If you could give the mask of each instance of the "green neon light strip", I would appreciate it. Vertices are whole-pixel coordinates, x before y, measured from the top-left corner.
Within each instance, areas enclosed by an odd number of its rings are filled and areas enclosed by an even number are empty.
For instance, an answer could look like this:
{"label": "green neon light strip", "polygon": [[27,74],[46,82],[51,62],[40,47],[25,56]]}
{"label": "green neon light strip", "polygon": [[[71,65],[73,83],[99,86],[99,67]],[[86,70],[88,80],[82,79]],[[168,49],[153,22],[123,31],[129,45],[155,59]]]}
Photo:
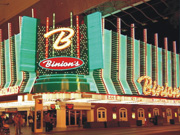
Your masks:
{"label": "green neon light strip", "polygon": [[147,76],[151,77],[152,79],[152,45],[148,44],[147,45]]}
{"label": "green neon light strip", "polygon": [[33,87],[34,83],[36,79],[36,73],[34,72],[30,72],[29,75],[29,79],[25,87],[24,92],[25,93],[31,93],[31,91]]}
{"label": "green neon light strip", "polygon": [[90,91],[93,92],[99,93],[98,89],[93,76],[93,71],[89,71],[89,75],[88,75],[84,77],[88,80],[87,81],[90,85]]}
{"label": "green neon light strip", "polygon": [[179,69],[180,71],[179,63],[180,65],[179,60],[179,56],[180,55],[176,54],[176,69],[177,83],[177,87],[180,87],[180,72]]}
{"label": "green neon light strip", "polygon": [[162,70],[163,72],[162,67],[162,49],[160,48],[158,48],[158,85],[162,86],[163,84],[162,79],[162,75],[163,73]]}
{"label": "green neon light strip", "polygon": [[36,51],[37,29],[37,20],[36,18],[26,17],[28,16],[23,16],[22,19],[21,35],[21,42],[20,57],[21,55],[20,64],[20,70],[23,71],[31,72],[35,72],[36,68]]}
{"label": "green neon light strip", "polygon": [[10,84],[11,80],[11,69],[10,64],[11,66],[10,61],[10,52],[9,43],[9,39],[7,40],[5,40],[5,69],[6,73],[5,71],[6,75],[6,82],[4,88],[8,88]]}
{"label": "green neon light strip", "polygon": [[84,77],[85,75],[76,74],[50,74],[48,75],[42,75],[38,77],[40,78],[44,78],[57,77],[69,77],[67,78],[71,77],[75,77],[75,79],[77,75],[79,76],[77,77]]}
{"label": "green neon light strip", "polygon": [[172,62],[171,53],[172,52],[168,51],[168,63],[167,61],[168,65],[168,86],[171,87],[172,85],[172,67],[171,66]]}
{"label": "green neon light strip", "polygon": [[[52,77],[49,77],[45,78],[47,77],[42,78],[38,78],[38,81],[43,81],[41,82],[45,81],[46,83],[46,81],[55,80],[59,80],[67,78],[67,76],[62,77],[64,76],[60,77],[58,76],[57,78],[56,76],[54,77],[50,76]],[[68,77],[69,80],[76,80],[78,78],[79,80],[79,82],[86,82],[86,79],[81,77],[76,76],[78,77]]]}
{"label": "green neon light strip", "polygon": [[87,26],[88,44],[89,64],[89,68],[90,70],[97,69],[102,69],[104,67],[103,58],[103,49],[102,32],[102,21],[101,19],[102,17],[100,12],[96,12],[87,16]]}
{"label": "green neon light strip", "polygon": [[139,40],[135,40],[134,49],[134,80],[135,84],[137,87],[140,94],[142,94],[142,89],[141,84],[137,82],[137,81],[140,76],[140,41]]}
{"label": "green neon light strip", "polygon": [[20,41],[21,43],[20,38],[20,34],[16,35],[15,36],[15,44],[16,58],[16,70],[17,74],[16,72],[17,76],[17,80],[15,84],[16,86],[20,86],[20,85],[23,80],[23,72],[20,71]]}
{"label": "green neon light strip", "polygon": [[127,36],[121,35],[120,51],[120,80],[125,91],[125,94],[132,94],[132,93],[128,84],[127,79],[127,74],[126,76],[127,70]]}
{"label": "green neon light strip", "polygon": [[111,42],[112,38],[112,32],[108,30],[104,30],[104,55],[105,53],[104,58],[104,64],[103,75],[104,81],[107,87],[109,94],[117,94],[117,93],[114,86],[112,81],[111,78],[111,55],[112,57],[111,53],[112,52],[111,49],[112,44],[111,46],[112,40]]}

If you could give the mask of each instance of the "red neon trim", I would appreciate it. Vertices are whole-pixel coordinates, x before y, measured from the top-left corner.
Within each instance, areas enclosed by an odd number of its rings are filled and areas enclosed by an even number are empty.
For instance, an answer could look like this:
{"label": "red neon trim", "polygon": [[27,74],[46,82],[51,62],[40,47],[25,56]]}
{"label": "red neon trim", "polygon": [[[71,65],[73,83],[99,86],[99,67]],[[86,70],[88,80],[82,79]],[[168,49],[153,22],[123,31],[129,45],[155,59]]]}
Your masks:
{"label": "red neon trim", "polygon": [[154,35],[154,41],[155,39],[154,43],[155,41],[156,51],[156,81],[158,85],[158,34],[156,32]]}
{"label": "red neon trim", "polygon": [[[102,76],[103,72],[101,68],[101,75],[100,76],[106,91],[107,94],[108,92],[108,91]],[[102,29],[103,39],[104,37],[104,18],[102,18]],[[103,41],[104,43],[104,38]]]}
{"label": "red neon trim", "polygon": [[165,53],[165,59],[166,63],[165,61],[166,66],[165,64],[166,68],[166,73],[165,74],[166,78],[165,82],[166,81],[167,84],[168,80],[168,71],[167,58],[167,53],[168,47],[168,43],[167,39],[168,41],[167,37],[165,38],[164,39],[164,47],[166,52]]}
{"label": "red neon trim", "polygon": [[135,28],[134,24],[131,24],[131,36],[132,42],[132,46],[133,54],[132,52],[133,56],[132,55],[133,59],[133,62],[132,60],[133,67],[132,80],[133,86],[134,84],[135,89],[139,96],[140,94],[137,88],[135,83],[134,82],[134,46],[135,32]]}
{"label": "red neon trim", "polygon": [[119,48],[120,50],[120,42],[121,28],[121,23],[120,25],[121,21],[120,18],[117,18],[117,26],[118,40],[118,50],[117,48],[118,52],[118,55],[117,53],[118,57],[118,78],[117,79],[119,83],[122,90],[123,94],[125,94],[125,91],[122,85],[120,80],[118,79],[120,78],[119,74],[120,70],[119,71],[120,65],[120,60],[119,62],[120,53]]}
{"label": "red neon trim", "polygon": [[[45,49],[45,57],[47,60],[48,56],[48,48],[49,42],[48,38],[46,38]],[[46,20],[46,33],[49,32],[49,17],[47,17]]]}
{"label": "red neon trim", "polygon": [[79,23],[79,16],[76,16],[76,25],[77,29],[76,27],[77,33],[77,58],[80,58],[80,39],[79,34],[80,36]]}
{"label": "red neon trim", "polygon": [[173,41],[173,45],[174,57],[174,61],[175,67],[174,65],[175,70],[174,71],[175,83],[175,87],[177,87],[177,74],[176,69],[177,71],[176,66],[177,66],[176,63],[176,41]]}
{"label": "red neon trim", "polygon": [[11,50],[12,52],[11,48],[11,44],[12,40],[11,41],[12,33],[12,27],[11,23],[8,23],[8,36],[9,42],[10,56],[10,66],[11,70],[10,68],[11,74],[11,79],[10,86],[12,86],[13,75],[12,62],[12,54]]}
{"label": "red neon trim", "polygon": [[106,86],[103,78],[102,75],[103,74],[102,69],[100,70],[101,72],[100,76],[104,86],[107,94],[109,94],[109,93]]}
{"label": "red neon trim", "polygon": [[135,32],[134,28],[134,24],[131,24],[131,34],[132,46],[133,54],[132,52],[133,56],[132,55],[133,59],[132,63],[133,67],[133,71],[132,75],[133,81],[134,79],[134,37],[135,39],[134,32]]}
{"label": "red neon trim", "polygon": [[[2,51],[1,53],[2,49],[2,29],[0,29],[0,65],[1,75],[3,74],[2,65],[2,60],[1,62],[2,58]],[[0,88],[2,88],[3,77],[1,76],[1,81]]]}
{"label": "red neon trim", "polygon": [[19,93],[20,91],[20,90],[25,79],[24,80],[25,76],[25,72],[23,71],[22,70],[23,76],[23,78],[19,87]]}
{"label": "red neon trim", "polygon": [[35,8],[32,8],[32,18],[37,18],[37,16]]}
{"label": "red neon trim", "polygon": [[144,29],[143,32],[143,36],[144,38],[143,37],[145,48],[145,75],[147,75],[147,29]]}
{"label": "red neon trim", "polygon": [[21,32],[22,19],[22,16],[19,16],[19,32]]}

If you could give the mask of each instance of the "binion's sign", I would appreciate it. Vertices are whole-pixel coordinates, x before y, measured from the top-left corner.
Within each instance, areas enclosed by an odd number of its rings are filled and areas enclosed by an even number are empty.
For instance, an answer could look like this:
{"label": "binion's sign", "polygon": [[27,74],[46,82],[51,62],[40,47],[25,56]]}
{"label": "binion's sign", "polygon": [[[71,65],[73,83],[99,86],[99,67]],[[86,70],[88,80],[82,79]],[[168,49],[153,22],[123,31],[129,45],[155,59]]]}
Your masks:
{"label": "binion's sign", "polygon": [[158,96],[167,97],[180,98],[180,86],[179,88],[173,87],[175,88],[169,87],[168,88],[168,83],[164,83],[166,84],[163,86],[158,85],[156,81],[152,81],[151,77],[147,76],[141,76],[137,81],[138,83],[142,83],[140,82],[144,81],[143,86],[143,94],[146,95]]}
{"label": "binion's sign", "polygon": [[69,70],[81,67],[84,63],[83,60],[79,59],[80,58],[68,57],[52,57],[54,58],[50,58],[42,60],[39,64],[39,66],[41,66],[43,68],[50,70]]}
{"label": "binion's sign", "polygon": [[[81,67],[84,63],[83,60],[79,59],[80,58],[68,57],[64,56],[62,57],[55,57],[49,58],[42,60],[39,64],[39,66],[45,69],[52,70],[69,70]],[[74,35],[74,30],[70,28],[62,27],[64,28],[61,28],[55,29],[51,31],[44,34],[44,37],[47,38],[48,38],[53,35],[57,33],[59,33],[59,35],[56,40],[53,44],[53,48],[56,50],[61,50],[65,49],[70,46],[72,42],[71,39]]]}
{"label": "binion's sign", "polygon": [[[69,28],[58,28],[60,29],[55,29],[49,32],[48,32],[45,34],[44,35],[45,38],[48,38],[53,35],[57,33],[60,33],[58,37],[54,43],[53,45],[54,49],[59,50],[65,49],[66,48],[70,46],[72,41],[71,42],[71,38],[74,36],[74,32],[75,33],[73,29]],[[68,34],[64,33],[66,32],[70,33]],[[59,45],[59,43],[62,43],[62,45]]]}

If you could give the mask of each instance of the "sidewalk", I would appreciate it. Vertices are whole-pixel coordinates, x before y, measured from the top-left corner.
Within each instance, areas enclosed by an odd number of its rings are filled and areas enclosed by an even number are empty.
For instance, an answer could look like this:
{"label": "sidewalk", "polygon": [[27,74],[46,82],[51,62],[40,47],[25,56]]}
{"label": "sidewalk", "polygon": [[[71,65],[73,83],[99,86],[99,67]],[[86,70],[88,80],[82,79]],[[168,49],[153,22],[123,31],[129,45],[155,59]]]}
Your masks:
{"label": "sidewalk", "polygon": [[[21,130],[23,134],[21,135],[47,135],[56,133],[65,132],[81,131],[93,131],[91,130],[93,129],[85,129],[82,127],[76,127],[60,128],[52,128],[54,129],[50,132],[45,132],[45,127],[42,133],[34,133],[31,131],[31,127],[22,127],[22,129]],[[152,127],[148,127],[142,126],[144,127],[137,126],[135,127],[129,127],[123,128],[125,127],[118,127],[124,129],[129,130],[129,128],[131,129],[135,128],[133,129],[137,128],[136,129],[144,128],[148,129],[146,128],[152,128],[153,126]],[[12,125],[10,125],[10,135],[15,135],[15,127]],[[168,126],[172,127],[170,126],[176,126],[180,125],[180,123],[178,123],[174,125],[170,125],[156,126],[153,127],[162,127],[166,128],[167,126],[170,127]],[[106,130],[111,128],[96,128],[94,129],[93,130]]]}
{"label": "sidewalk", "polygon": [[[76,131],[87,130],[82,128],[84,127],[75,127],[61,128],[55,128],[57,127],[53,128],[54,129],[50,132],[45,132],[45,127],[42,133],[36,133],[32,132],[31,127],[27,126],[23,127],[22,126],[21,130],[23,134],[21,135],[42,135],[55,133],[62,132],[72,131]],[[14,125],[10,125],[10,135],[15,135],[15,126]]]}

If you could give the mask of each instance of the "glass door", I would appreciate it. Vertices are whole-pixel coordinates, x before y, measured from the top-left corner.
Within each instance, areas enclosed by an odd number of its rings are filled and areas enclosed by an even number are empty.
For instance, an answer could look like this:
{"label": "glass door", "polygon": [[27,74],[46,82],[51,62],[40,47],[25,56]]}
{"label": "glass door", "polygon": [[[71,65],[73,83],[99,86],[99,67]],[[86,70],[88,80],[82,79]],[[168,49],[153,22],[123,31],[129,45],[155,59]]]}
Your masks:
{"label": "glass door", "polygon": [[125,108],[121,108],[119,111],[120,117],[119,115],[119,120],[122,121],[128,121],[127,116],[127,109]]}
{"label": "glass door", "polygon": [[178,113],[179,123],[180,121],[180,108],[178,108]]}
{"label": "glass door", "polygon": [[143,108],[139,108],[137,114],[138,112],[138,120],[142,120],[142,124],[145,124],[145,118],[144,109]]}
{"label": "glass door", "polygon": [[158,108],[154,108],[153,110],[153,114],[154,118],[155,116],[159,116],[159,109]]}
{"label": "glass door", "polygon": [[172,110],[169,108],[167,108],[166,111],[167,118],[167,122],[170,123],[170,119],[172,119]]}
{"label": "glass door", "polygon": [[83,122],[88,120],[86,120],[87,118],[86,113],[85,112],[87,111],[77,110],[67,110],[66,113],[66,125],[69,126],[82,126]]}

